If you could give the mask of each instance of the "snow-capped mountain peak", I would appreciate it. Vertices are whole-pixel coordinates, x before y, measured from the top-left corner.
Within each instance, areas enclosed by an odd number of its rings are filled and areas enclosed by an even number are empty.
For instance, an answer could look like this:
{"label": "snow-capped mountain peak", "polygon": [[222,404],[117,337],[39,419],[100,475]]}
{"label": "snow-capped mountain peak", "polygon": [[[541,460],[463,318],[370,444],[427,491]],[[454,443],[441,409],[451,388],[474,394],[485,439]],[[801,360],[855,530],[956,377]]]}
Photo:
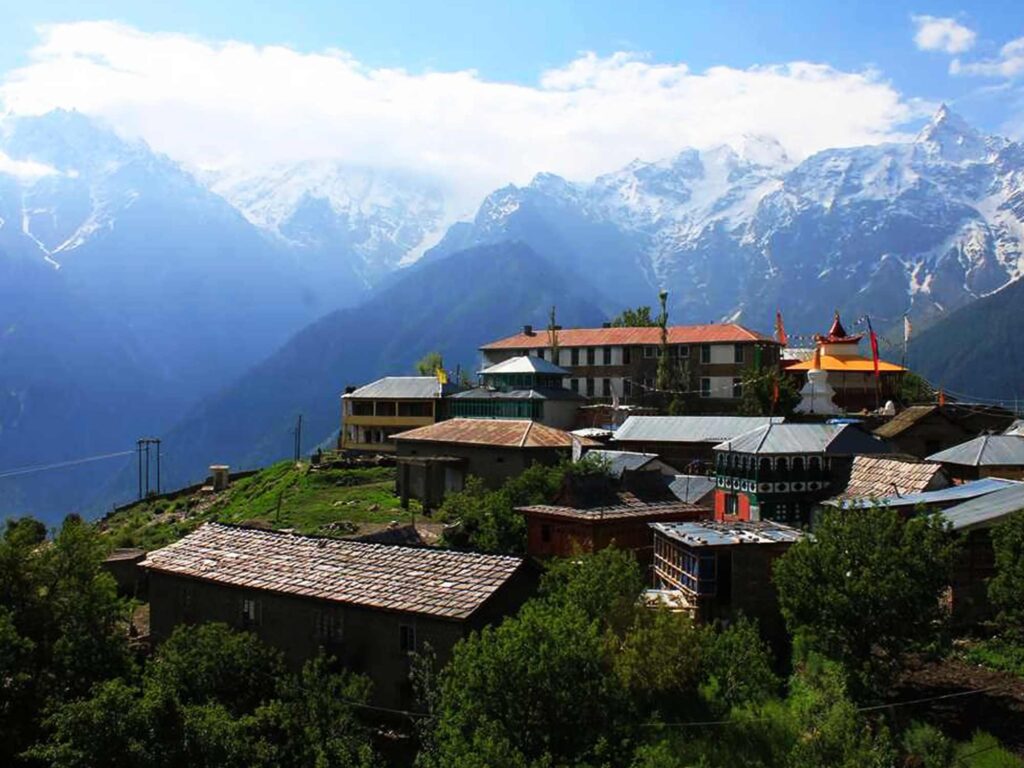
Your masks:
{"label": "snow-capped mountain peak", "polygon": [[932,160],[940,160],[953,163],[982,162],[991,154],[988,144],[982,136],[961,117],[946,105],[942,104],[932,119],[919,133],[914,143]]}

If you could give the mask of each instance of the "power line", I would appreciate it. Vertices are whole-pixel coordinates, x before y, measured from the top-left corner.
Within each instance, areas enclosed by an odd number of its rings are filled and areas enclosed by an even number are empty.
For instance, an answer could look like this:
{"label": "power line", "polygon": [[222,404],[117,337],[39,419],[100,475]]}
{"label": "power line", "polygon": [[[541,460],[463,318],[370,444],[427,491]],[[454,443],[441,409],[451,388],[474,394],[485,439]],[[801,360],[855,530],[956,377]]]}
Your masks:
{"label": "power line", "polygon": [[90,462],[98,461],[132,454],[135,450],[127,450],[118,452],[96,455],[77,459],[54,463],[29,466],[0,471],[0,478],[3,478],[32,473],[73,466]]}

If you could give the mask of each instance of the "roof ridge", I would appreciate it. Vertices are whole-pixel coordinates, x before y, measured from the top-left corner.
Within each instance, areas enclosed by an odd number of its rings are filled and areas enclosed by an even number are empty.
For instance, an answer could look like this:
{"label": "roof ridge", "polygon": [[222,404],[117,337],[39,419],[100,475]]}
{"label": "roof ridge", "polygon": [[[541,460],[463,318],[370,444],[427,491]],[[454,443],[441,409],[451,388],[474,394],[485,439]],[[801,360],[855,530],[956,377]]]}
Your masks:
{"label": "roof ridge", "polygon": [[525,447],[527,440],[535,422],[529,421],[521,439],[519,446],[520,448]]}

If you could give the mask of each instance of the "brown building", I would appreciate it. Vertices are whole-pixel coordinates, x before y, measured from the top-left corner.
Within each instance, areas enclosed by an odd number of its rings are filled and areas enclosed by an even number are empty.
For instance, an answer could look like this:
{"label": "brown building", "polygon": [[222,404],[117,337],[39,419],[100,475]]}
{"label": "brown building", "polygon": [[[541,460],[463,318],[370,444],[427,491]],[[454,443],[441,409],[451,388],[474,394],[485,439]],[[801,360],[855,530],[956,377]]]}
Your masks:
{"label": "brown building", "polygon": [[988,477],[994,477],[1018,480],[1024,480],[1024,437],[1013,435],[983,435],[929,456],[928,461],[941,464],[949,476],[956,482],[963,482]]}
{"label": "brown building", "polygon": [[661,522],[665,523],[689,521],[710,517],[711,509],[677,501],[673,502],[624,504],[582,509],[567,506],[547,505],[526,506],[516,510],[525,516],[527,527],[527,552],[535,557],[571,556],[578,552],[594,552],[612,546],[633,551],[641,565],[648,566],[652,561],[653,533],[649,523]]}
{"label": "brown building", "polygon": [[[589,398],[609,401],[616,397],[623,404],[644,403],[645,394],[654,392],[658,360],[661,353],[661,330],[657,327],[620,327],[561,329],[557,331],[558,360],[554,360],[551,334],[546,330],[536,330],[526,325],[521,333],[486,344],[480,349],[489,366],[515,356],[534,355],[544,358],[569,371],[570,388]],[[687,390],[693,392],[692,408],[706,413],[733,412],[738,408],[742,394],[741,379],[744,370],[757,362],[765,366],[778,366],[781,346],[772,338],[733,323],[705,325],[675,326],[668,328],[667,350],[671,361],[679,366],[685,377]]]}
{"label": "brown building", "polygon": [[877,499],[921,493],[943,489],[950,485],[950,481],[940,465],[921,461],[909,461],[904,459],[863,455],[854,457],[848,481],[844,490],[834,498],[839,499]]}
{"label": "brown building", "polygon": [[713,416],[630,416],[615,432],[609,444],[610,448],[626,451],[657,454],[666,462],[682,472],[693,474],[712,471],[714,464],[714,446],[761,427],[786,421],[783,417]]}
{"label": "brown building", "polygon": [[595,442],[582,438],[575,438],[567,432],[532,421],[505,419],[497,420],[457,418],[394,435],[397,448],[397,492],[406,504],[409,498],[419,499],[427,509],[436,508],[447,493],[461,490],[468,475],[479,477],[490,487],[498,488],[509,478],[520,474],[534,463],[553,465],[570,456],[574,438],[583,446],[598,446]]}
{"label": "brown building", "polygon": [[384,377],[360,388],[353,389],[342,396],[342,419],[339,440],[339,449],[389,454],[395,450],[393,439],[395,433],[434,423],[444,417],[444,396],[457,391],[455,386],[440,383],[436,376]]}
{"label": "brown building", "polygon": [[373,700],[377,705],[395,707],[410,704],[409,654],[429,644],[443,665],[457,640],[515,610],[530,594],[533,584],[529,566],[520,558],[312,537],[208,523],[166,548],[151,552],[141,566],[149,571],[152,638],[160,643],[180,624],[219,622],[255,633],[261,640],[282,650],[289,662],[297,666],[324,649],[354,671],[367,675],[373,682]]}
{"label": "brown building", "polygon": [[804,536],[800,531],[781,524],[764,521],[724,523],[701,521],[684,523],[654,523],[654,573],[656,588],[676,593],[678,597],[672,604],[685,606],[698,622],[728,620],[740,614],[757,620],[763,636],[777,641],[786,635],[772,578],[773,562]]}
{"label": "brown building", "polygon": [[1011,412],[995,406],[961,403],[947,403],[943,405],[931,404],[909,406],[885,423],[875,429],[875,434],[888,440],[899,452],[923,459],[933,454],[964,442],[983,433],[1002,431],[1012,424],[1014,416]]}

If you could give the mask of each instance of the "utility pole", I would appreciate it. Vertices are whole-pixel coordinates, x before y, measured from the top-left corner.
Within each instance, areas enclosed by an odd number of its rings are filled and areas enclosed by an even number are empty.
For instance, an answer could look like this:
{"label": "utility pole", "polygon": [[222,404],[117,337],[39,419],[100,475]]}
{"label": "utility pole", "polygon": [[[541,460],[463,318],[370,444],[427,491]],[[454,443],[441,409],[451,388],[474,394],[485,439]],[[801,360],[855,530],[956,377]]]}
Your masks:
{"label": "utility pole", "polygon": [[294,461],[299,462],[301,455],[301,441],[302,419],[302,414],[298,414],[297,421],[294,431]]}
{"label": "utility pole", "polygon": [[159,495],[161,491],[161,439],[149,437],[137,439],[138,488],[138,495],[139,499],[148,497],[150,493],[150,447],[152,444],[155,448],[156,478],[156,494]]}
{"label": "utility pole", "polygon": [[161,492],[161,440],[158,438],[154,440],[156,448],[156,490],[158,496]]}
{"label": "utility pole", "polygon": [[137,441],[137,454],[138,476],[138,497],[140,500],[143,496],[142,465],[142,438]]}

